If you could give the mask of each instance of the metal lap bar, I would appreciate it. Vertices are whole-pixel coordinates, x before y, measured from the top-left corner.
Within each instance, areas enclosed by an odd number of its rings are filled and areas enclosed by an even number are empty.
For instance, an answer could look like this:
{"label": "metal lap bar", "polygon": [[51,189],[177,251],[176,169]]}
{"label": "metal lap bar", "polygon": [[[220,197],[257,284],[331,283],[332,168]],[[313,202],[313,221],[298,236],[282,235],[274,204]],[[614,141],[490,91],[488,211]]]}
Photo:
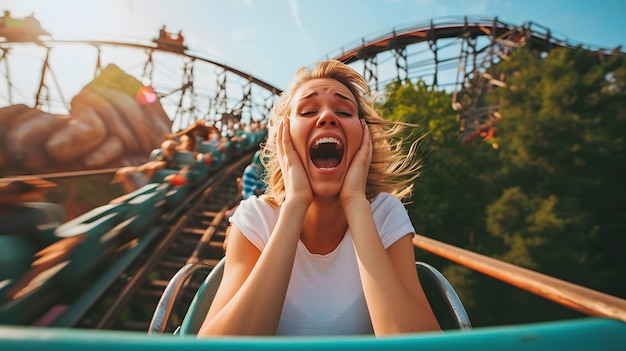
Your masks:
{"label": "metal lap bar", "polygon": [[212,267],[202,263],[196,263],[192,264],[187,264],[178,271],[170,281],[160,298],[149,326],[148,334],[162,333],[164,332],[172,309],[178,295],[184,284],[191,275],[198,273],[207,273],[211,271]]}
{"label": "metal lap bar", "polygon": [[452,286],[442,273],[433,267],[423,262],[416,262],[417,269],[422,272],[435,283],[439,291],[444,296],[448,308],[453,315],[454,315],[456,324],[459,329],[468,330],[472,328],[470,320],[468,315],[458,295]]}

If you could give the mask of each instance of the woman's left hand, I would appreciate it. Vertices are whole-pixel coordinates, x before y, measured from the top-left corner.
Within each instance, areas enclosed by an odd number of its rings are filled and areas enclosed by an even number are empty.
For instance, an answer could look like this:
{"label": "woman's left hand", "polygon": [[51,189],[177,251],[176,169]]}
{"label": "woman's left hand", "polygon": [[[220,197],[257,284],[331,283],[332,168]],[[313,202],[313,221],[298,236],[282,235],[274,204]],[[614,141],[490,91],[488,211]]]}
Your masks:
{"label": "woman's left hand", "polygon": [[355,154],[346,174],[340,194],[340,202],[344,205],[355,199],[357,199],[365,197],[367,179],[372,158],[372,144],[371,137],[368,126],[363,118],[361,122],[363,128],[362,139],[360,147]]}

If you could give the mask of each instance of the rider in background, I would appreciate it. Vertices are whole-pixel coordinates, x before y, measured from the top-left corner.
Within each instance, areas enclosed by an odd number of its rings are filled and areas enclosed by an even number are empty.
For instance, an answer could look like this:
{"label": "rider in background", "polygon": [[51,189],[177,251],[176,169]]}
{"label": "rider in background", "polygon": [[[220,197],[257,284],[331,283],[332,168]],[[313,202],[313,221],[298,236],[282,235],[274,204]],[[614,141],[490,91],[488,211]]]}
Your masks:
{"label": "rider in background", "polygon": [[266,185],[262,178],[264,171],[264,167],[261,162],[260,156],[261,152],[259,150],[254,154],[252,162],[244,169],[242,176],[242,197],[244,200],[252,196],[260,196],[265,191]]}

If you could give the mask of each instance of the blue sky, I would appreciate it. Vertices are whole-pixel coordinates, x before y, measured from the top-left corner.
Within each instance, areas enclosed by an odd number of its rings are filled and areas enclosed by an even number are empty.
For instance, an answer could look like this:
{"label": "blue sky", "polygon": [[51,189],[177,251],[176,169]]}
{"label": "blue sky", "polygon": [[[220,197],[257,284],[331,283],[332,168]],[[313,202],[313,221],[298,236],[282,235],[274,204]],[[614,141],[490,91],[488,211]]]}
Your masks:
{"label": "blue sky", "polygon": [[507,0],[313,0],[0,0],[0,10],[11,10],[14,16],[22,17],[34,12],[44,27],[57,39],[109,39],[134,42],[150,42],[164,23],[171,32],[183,31],[189,49],[198,55],[231,65],[283,89],[297,68],[310,65],[330,53],[338,52],[341,47],[348,47],[366,37],[390,32],[393,28],[428,22],[431,18],[473,16],[497,17],[503,21],[515,24],[531,21],[550,28],[557,36],[602,47],[613,47],[626,44],[626,0],[597,0],[593,1],[571,0],[527,0],[523,1]]}

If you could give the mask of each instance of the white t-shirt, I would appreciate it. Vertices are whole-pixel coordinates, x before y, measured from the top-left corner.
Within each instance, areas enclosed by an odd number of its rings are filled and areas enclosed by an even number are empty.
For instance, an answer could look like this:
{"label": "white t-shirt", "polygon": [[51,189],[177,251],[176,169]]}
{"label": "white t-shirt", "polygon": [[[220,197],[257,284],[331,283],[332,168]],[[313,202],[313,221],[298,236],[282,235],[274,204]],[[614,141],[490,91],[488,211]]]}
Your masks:
{"label": "white t-shirt", "polygon": [[[294,264],[278,328],[277,335],[343,335],[372,334],[373,330],[363,292],[350,230],[349,227],[344,238],[335,250],[325,255],[310,253],[302,242],[298,243]],[[241,202],[231,220],[252,244],[262,251],[267,243],[278,217],[279,209],[268,204],[263,198],[252,197]],[[386,249],[406,234],[414,233],[414,229],[403,205],[399,199],[388,193],[380,193],[371,203],[373,218],[384,246]]]}

